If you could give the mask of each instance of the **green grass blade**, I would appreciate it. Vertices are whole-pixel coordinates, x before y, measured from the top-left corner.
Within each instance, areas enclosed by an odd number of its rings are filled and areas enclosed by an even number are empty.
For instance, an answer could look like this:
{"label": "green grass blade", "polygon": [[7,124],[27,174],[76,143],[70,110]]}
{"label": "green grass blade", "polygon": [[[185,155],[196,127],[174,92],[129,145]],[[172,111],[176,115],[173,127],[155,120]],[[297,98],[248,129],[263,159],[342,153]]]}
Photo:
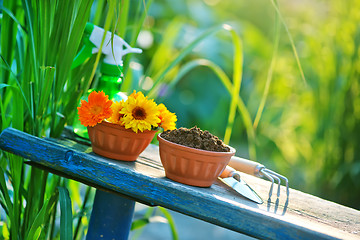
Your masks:
{"label": "green grass blade", "polygon": [[25,239],[37,239],[36,236],[42,234],[42,233],[35,234],[40,230],[38,229],[42,230],[42,225],[47,223],[47,222],[50,217],[52,211],[55,206],[57,201],[58,195],[59,194],[55,193],[47,200],[40,210],[31,224],[31,226],[29,230],[25,235]]}
{"label": "green grass blade", "polygon": [[233,66],[233,87],[231,93],[230,91],[231,97],[230,107],[229,110],[228,121],[226,129],[224,139],[224,143],[229,144],[232,131],[236,113],[236,108],[242,80],[243,59],[242,46],[241,40],[240,38],[232,28],[228,28],[231,33],[234,47]]}
{"label": "green grass blade", "polygon": [[[139,6],[141,5],[144,5],[144,9],[141,14],[140,17],[138,17],[136,21],[137,25],[136,25],[134,30],[133,30],[131,39],[130,44],[130,46],[134,46],[136,42],[138,36],[144,23],[146,17],[153,0],[148,0],[145,6],[145,1],[141,2],[140,0],[139,2]],[[140,7],[139,7],[137,12],[138,14],[140,11]]]}
{"label": "green grass blade", "polygon": [[[15,110],[14,110],[13,110],[18,118],[18,119],[15,123],[15,125],[13,122],[13,127],[18,129],[21,130],[23,129],[23,116],[19,116],[18,112],[21,108],[22,111],[23,107],[22,105],[25,103],[26,109],[29,113],[30,111],[30,107],[28,101],[27,101],[24,93],[22,88],[21,87],[19,82],[17,81],[16,80],[17,86],[10,85],[6,84],[4,85],[0,85],[2,86],[0,89],[6,87],[12,91],[12,95],[10,92],[11,96],[10,97],[15,100],[14,106],[15,104]],[[30,123],[34,123],[34,119],[30,118]],[[2,117],[5,117],[7,115],[2,115]],[[9,125],[5,125],[3,126],[7,126]],[[4,111],[6,110],[4,109],[3,109]],[[17,108],[18,111],[16,111]]]}
{"label": "green grass blade", "polygon": [[[3,7],[3,13],[1,21],[1,33],[0,40],[1,46],[0,46],[2,58],[3,57],[7,63],[12,63],[14,55],[15,42],[16,42],[17,27],[15,23],[17,6],[17,1],[5,1],[2,3]],[[0,70],[0,75],[2,83],[9,83],[10,73],[1,69]]]}
{"label": "green grass blade", "polygon": [[0,83],[0,89],[2,89],[6,87],[9,87],[10,85],[2,83]]}
{"label": "green grass blade", "polygon": [[9,214],[10,221],[12,222],[14,221],[13,210],[13,205],[10,198],[8,190],[6,185],[5,174],[4,170],[0,167],[0,190],[4,198],[7,210],[7,211]]}
{"label": "green grass blade", "polygon": [[279,17],[276,17],[275,24],[275,33],[274,48],[270,65],[268,70],[267,77],[265,85],[264,90],[256,115],[253,126],[255,130],[256,129],[260,121],[265,105],[269,91],[272,80],[274,67],[275,65],[278,50],[280,39],[280,24]]}
{"label": "green grass blade", "polygon": [[[58,127],[64,122],[62,121],[55,121],[55,119],[58,120],[57,115],[58,109],[62,102],[61,101],[63,94],[63,90],[66,82],[70,75],[71,68],[72,62],[75,56],[81,41],[84,31],[87,20],[88,21],[93,0],[82,0],[79,4],[78,10],[75,17],[71,30],[66,48],[65,54],[60,54],[59,56],[57,69],[62,69],[61,74],[57,70],[55,88],[53,92],[54,96],[52,110],[52,119],[51,131],[50,135],[53,137],[58,137],[61,133],[62,127]],[[86,81],[90,82],[87,86],[87,89],[90,85],[93,75],[92,77]],[[73,92],[66,92],[72,97]],[[97,63],[93,70],[94,74],[96,69]]]}
{"label": "green grass blade", "polygon": [[19,234],[19,230],[21,226],[21,215],[23,207],[22,196],[22,192],[21,188],[23,184],[23,160],[21,157],[11,154],[9,154],[9,162],[10,172],[12,177],[13,195],[13,210],[14,218],[12,223],[11,228],[17,234]]}
{"label": "green grass blade", "polygon": [[19,231],[19,227],[17,222],[18,216],[15,215],[14,206],[12,202],[11,201],[10,194],[7,188],[6,183],[5,177],[5,173],[1,167],[0,169],[0,189],[3,196],[5,200],[7,212],[10,220],[10,236],[12,236],[14,238],[18,238]]}
{"label": "green grass blade", "polygon": [[123,0],[121,1],[120,12],[120,16],[118,20],[118,25],[117,29],[118,31],[118,35],[123,38],[125,37],[127,27],[128,23],[128,16],[129,12],[130,2],[129,0]]}
{"label": "green grass blade", "polygon": [[291,34],[283,17],[281,13],[276,0],[271,0],[271,2],[276,11],[281,22],[282,22],[289,39],[293,52],[295,58],[301,75],[301,77],[305,85],[307,85],[307,82],[301,65],[300,61],[295,45],[294,41]]}
{"label": "green grass blade", "polygon": [[96,6],[96,10],[93,18],[91,22],[95,25],[101,26],[102,25],[102,21],[105,14],[103,14],[106,6],[106,1],[104,0],[98,0]]}
{"label": "green grass blade", "polygon": [[220,31],[221,30],[223,30],[224,26],[222,25],[211,28],[203,33],[193,41],[190,44],[180,51],[176,58],[170,62],[161,70],[153,77],[154,83],[152,87],[149,92],[149,93],[145,94],[150,97],[150,98],[155,96],[157,91],[158,86],[169,71],[179,64],[181,60],[182,60],[200,43],[209,36],[214,34]]}
{"label": "green grass blade", "polygon": [[[9,126],[10,122],[10,118],[6,118],[6,112],[3,102],[1,94],[0,95],[0,109],[1,119],[1,123],[0,130],[2,131],[4,129]],[[3,88],[11,86],[6,84],[1,83],[0,86],[0,91]]]}
{"label": "green grass blade", "polygon": [[19,88],[12,88],[13,98],[13,105],[14,103],[13,107],[12,105],[13,111],[12,115],[14,116],[12,122],[12,127],[17,129],[23,131],[24,125],[24,118],[23,114],[18,114],[24,112],[24,102],[23,100],[21,90],[20,92]]}
{"label": "green grass blade", "polygon": [[63,240],[71,240],[73,235],[72,228],[73,227],[72,220],[73,222],[72,213],[72,208],[71,201],[68,190],[66,188],[62,187],[58,187],[59,192],[60,212],[61,210],[60,219],[60,239]]}
{"label": "green grass blade", "polygon": [[89,186],[87,186],[86,192],[84,198],[80,211],[80,215],[78,220],[76,226],[74,233],[74,239],[77,239],[79,232],[80,229],[82,224],[82,219],[84,214],[86,210],[86,206],[90,198],[90,196],[92,188]]}
{"label": "green grass blade", "polygon": [[[135,25],[132,31],[130,43],[130,46],[134,47],[136,43],[139,34],[143,25],[149,9],[151,5],[153,0],[148,0],[145,5],[145,1],[139,1],[139,4],[136,12],[138,16],[137,16],[135,21]],[[124,64],[123,69],[125,78],[124,81],[128,80],[126,78],[129,67],[129,63],[132,55],[131,53],[124,56]],[[125,89],[129,89],[129,86],[132,86],[132,82],[131,82],[126,81],[126,86],[123,82],[124,87],[120,87],[124,90]],[[144,9],[145,10],[141,11],[141,6],[143,6],[144,4]]]}
{"label": "green grass blade", "polygon": [[26,31],[26,29],[24,27],[16,17],[9,9],[4,6],[0,6],[0,9],[10,17],[16,24],[22,28],[22,30]]}
{"label": "green grass blade", "polygon": [[[31,1],[27,0],[22,0],[22,4],[24,8],[25,12],[25,16],[28,26],[28,37],[30,52],[30,63],[29,63],[32,67],[32,71],[34,78],[34,82],[30,81],[33,79],[27,79],[30,83],[30,104],[29,104],[31,112],[31,117],[35,120],[36,113],[36,105],[34,97],[34,90],[33,85],[38,86],[39,82],[39,64],[36,58],[36,45],[35,47],[36,42],[35,38],[36,38],[34,31],[33,22],[33,14],[31,6]],[[36,128],[36,120],[34,123],[32,127],[31,127],[33,135],[34,133],[35,135],[37,131]]]}
{"label": "green grass blade", "polygon": [[150,223],[150,218],[139,218],[141,219],[134,220],[132,223],[131,227],[131,231],[140,229],[144,227],[145,226]]}
{"label": "green grass blade", "polygon": [[42,118],[45,113],[45,112],[47,109],[47,104],[49,100],[50,96],[51,90],[52,85],[55,74],[55,68],[53,67],[45,67],[44,72],[45,76],[44,78],[44,82],[42,85],[40,97],[39,101],[37,114],[38,118]]}
{"label": "green grass blade", "polygon": [[[16,102],[12,105],[14,105],[13,112],[17,118],[13,123],[13,127],[19,129],[19,130],[23,130],[23,115],[21,114],[17,114],[23,111],[23,105],[25,102],[26,109],[30,114],[31,110],[31,109],[24,92],[21,86],[21,84],[14,72],[11,69],[11,68],[7,62],[1,54],[0,56],[1,58],[4,63],[3,68],[11,74],[11,75],[16,81],[17,86],[10,85],[8,84],[4,85],[3,84],[1,89],[0,90],[6,87],[11,90],[12,90],[12,95],[16,96],[11,98]],[[34,123],[34,119],[31,114],[30,123],[32,124]],[[10,93],[8,92],[9,96],[11,97]],[[9,126],[7,125],[2,125],[5,126]]]}
{"label": "green grass blade", "polygon": [[[180,68],[179,72],[174,80],[169,83],[169,88],[174,88],[180,79],[193,69],[198,66],[204,66],[209,68],[219,79],[225,87],[230,95],[233,88],[231,81],[224,71],[216,64],[211,61],[204,59],[198,59],[189,62]],[[250,114],[240,95],[237,95],[237,108],[240,113],[242,117],[243,121],[247,134],[249,145],[248,144],[250,158],[254,160],[256,159],[255,134],[252,124],[252,122]]]}
{"label": "green grass blade", "polygon": [[[136,230],[133,235],[132,238],[132,240],[134,240],[138,239],[141,235],[144,229],[142,225],[142,227],[137,227],[136,225],[138,224],[135,220],[132,224],[131,229],[132,230]],[[150,222],[150,219],[154,212],[155,209],[157,209],[153,207],[149,207],[144,215],[142,219],[148,219],[146,220],[139,220],[142,221],[144,224],[144,221],[146,221]]]}
{"label": "green grass blade", "polygon": [[159,209],[168,221],[172,235],[173,240],[177,240],[179,239],[175,224],[175,223],[171,215],[168,211],[168,210],[162,207],[157,208]]}
{"label": "green grass blade", "polygon": [[27,204],[25,210],[23,214],[22,233],[24,234],[29,232],[32,224],[40,211],[44,204],[44,196],[46,180],[48,173],[42,170],[38,169],[34,167],[30,167],[30,178],[28,179],[27,192],[28,193],[27,198],[25,198]]}
{"label": "green grass blade", "polygon": [[104,33],[98,53],[96,55],[96,59],[91,73],[90,78],[87,85],[86,89],[89,89],[90,87],[91,81],[95,75],[96,69],[100,60],[102,50],[102,46],[103,47],[106,35],[106,32],[110,30],[111,24],[113,20],[115,11],[114,10],[116,7],[116,1],[112,0],[110,0],[109,9],[106,18],[104,29],[105,32]]}

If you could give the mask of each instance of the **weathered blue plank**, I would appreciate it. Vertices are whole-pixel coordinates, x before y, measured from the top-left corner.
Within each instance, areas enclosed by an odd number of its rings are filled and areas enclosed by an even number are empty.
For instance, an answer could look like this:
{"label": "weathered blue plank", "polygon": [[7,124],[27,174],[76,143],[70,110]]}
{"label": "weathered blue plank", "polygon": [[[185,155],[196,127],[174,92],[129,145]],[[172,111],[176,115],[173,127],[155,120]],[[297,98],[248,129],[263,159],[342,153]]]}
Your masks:
{"label": "weathered blue plank", "polygon": [[[50,140],[38,138],[13,129],[5,129],[0,136],[0,147],[5,150],[27,158],[44,166],[51,168],[87,182],[128,196],[151,205],[159,205],[220,226],[258,238],[271,239],[357,239],[360,235],[356,232],[360,227],[360,215],[359,211],[344,207],[291,189],[289,205],[284,209],[285,199],[281,198],[279,206],[273,203],[258,205],[243,198],[227,187],[219,182],[215,183],[211,188],[203,188],[193,187],[174,182],[166,178],[159,159],[156,146],[150,146],[139,158],[136,162],[120,162],[98,156],[90,151],[92,149],[72,141]],[[269,182],[243,174],[242,177],[265,199],[268,194]]]}

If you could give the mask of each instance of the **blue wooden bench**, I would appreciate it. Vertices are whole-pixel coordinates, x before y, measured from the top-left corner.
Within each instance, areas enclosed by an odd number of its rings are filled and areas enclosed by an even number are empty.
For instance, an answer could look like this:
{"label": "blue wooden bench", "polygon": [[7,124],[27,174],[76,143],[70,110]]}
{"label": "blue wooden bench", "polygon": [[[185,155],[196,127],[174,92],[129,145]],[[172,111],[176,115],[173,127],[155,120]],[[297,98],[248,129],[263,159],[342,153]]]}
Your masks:
{"label": "blue wooden bench", "polygon": [[[286,198],[285,188],[281,189],[281,195],[277,202],[274,195],[272,202],[259,205],[245,199],[219,181],[215,183],[209,188],[201,188],[184,185],[167,179],[160,161],[157,146],[151,145],[143,152],[136,162],[123,162],[104,158],[93,153],[88,143],[76,141],[65,135],[58,139],[39,138],[11,128],[3,130],[0,136],[0,148],[30,160],[32,165],[97,188],[87,239],[127,239],[133,214],[134,205],[136,201],[152,206],[160,206],[254,237],[264,239],[360,239],[360,211],[345,207],[295,190],[290,188],[290,199]],[[270,183],[264,180],[244,174],[241,176],[263,199],[267,199]]]}

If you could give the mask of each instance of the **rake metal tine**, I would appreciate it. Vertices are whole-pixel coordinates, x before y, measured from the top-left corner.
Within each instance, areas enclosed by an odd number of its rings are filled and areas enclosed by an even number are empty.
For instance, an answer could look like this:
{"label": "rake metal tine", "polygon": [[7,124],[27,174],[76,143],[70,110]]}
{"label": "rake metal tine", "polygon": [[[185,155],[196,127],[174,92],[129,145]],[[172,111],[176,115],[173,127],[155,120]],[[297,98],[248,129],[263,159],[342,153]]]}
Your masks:
{"label": "rake metal tine", "polygon": [[280,178],[279,178],[275,175],[271,173],[267,172],[267,169],[263,170],[268,173],[272,178],[276,179],[276,180],[278,184],[278,190],[276,194],[276,195],[279,199],[280,195],[280,188],[281,182]]}
{"label": "rake metal tine", "polygon": [[289,186],[288,179],[286,177],[279,174],[271,170],[267,169],[266,168],[266,172],[267,172],[273,176],[275,175],[276,176],[284,180],[286,185],[287,196],[289,196]]}
{"label": "rake metal tine", "polygon": [[274,182],[274,178],[268,174],[268,173],[264,171],[265,169],[266,168],[262,168],[260,171],[261,175],[262,174],[272,182],[271,185],[269,193],[269,200],[271,199],[273,188]]}

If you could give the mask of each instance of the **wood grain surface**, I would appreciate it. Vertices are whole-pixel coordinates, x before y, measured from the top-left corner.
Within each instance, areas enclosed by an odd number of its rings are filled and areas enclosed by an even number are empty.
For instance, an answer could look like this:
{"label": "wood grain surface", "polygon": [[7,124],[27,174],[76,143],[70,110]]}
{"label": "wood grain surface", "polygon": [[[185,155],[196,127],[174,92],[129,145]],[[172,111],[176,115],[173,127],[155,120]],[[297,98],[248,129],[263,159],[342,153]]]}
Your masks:
{"label": "wood grain surface", "polygon": [[270,186],[270,182],[245,174],[240,175],[264,200],[264,204],[260,205],[247,200],[218,180],[209,188],[194,187],[175,182],[165,177],[165,173],[160,160],[157,145],[150,145],[135,162],[125,162],[113,160],[96,155],[86,141],[78,142],[67,139],[47,139],[39,138],[8,127],[0,134],[0,148],[30,160],[32,164],[66,177],[74,179],[89,185],[115,192],[151,206],[158,205],[247,235],[263,239],[360,239],[360,211],[336,204],[290,188],[290,196],[287,200],[285,188],[282,187],[279,200],[274,193],[270,203],[267,199]]}

